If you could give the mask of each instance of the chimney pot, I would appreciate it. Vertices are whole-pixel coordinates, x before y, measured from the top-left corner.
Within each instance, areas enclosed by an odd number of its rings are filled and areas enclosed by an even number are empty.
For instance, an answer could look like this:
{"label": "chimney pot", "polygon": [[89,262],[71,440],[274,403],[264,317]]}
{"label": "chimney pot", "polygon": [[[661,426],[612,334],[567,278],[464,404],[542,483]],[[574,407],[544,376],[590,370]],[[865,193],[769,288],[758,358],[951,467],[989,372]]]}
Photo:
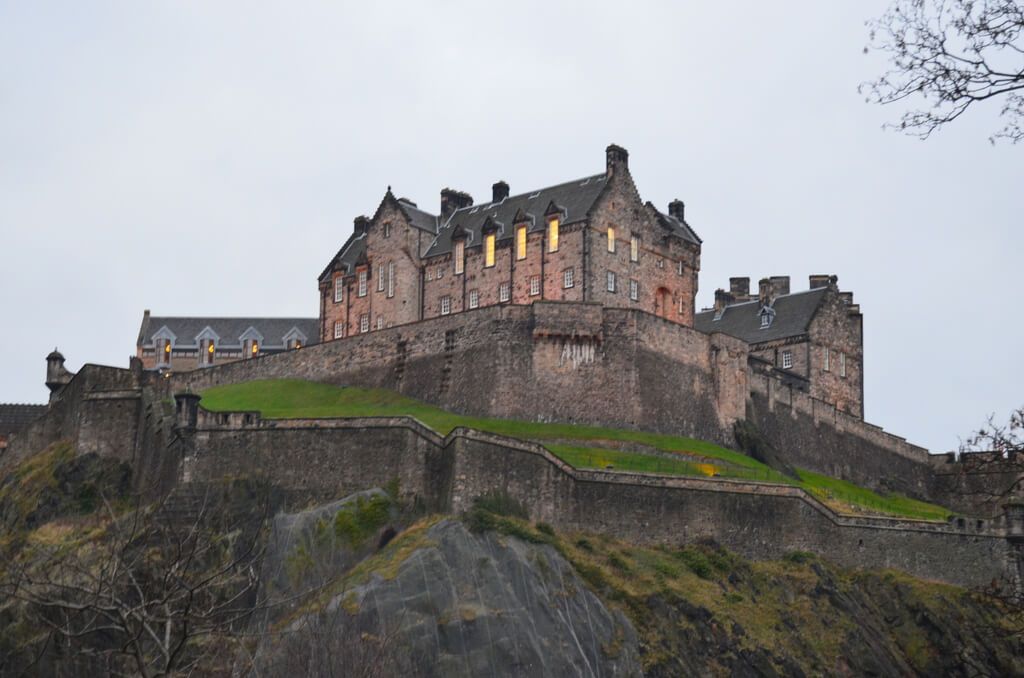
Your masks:
{"label": "chimney pot", "polygon": [[620,167],[628,171],[628,151],[620,146],[611,143],[606,149],[606,165],[607,175],[610,176],[614,173],[615,168]]}
{"label": "chimney pot", "polygon": [[730,293],[738,300],[746,300],[750,295],[750,277],[732,277],[729,279],[730,285]]}
{"label": "chimney pot", "polygon": [[669,214],[681,222],[685,221],[684,220],[685,204],[680,199],[674,199],[668,206]]}
{"label": "chimney pot", "polygon": [[827,286],[829,281],[829,275],[821,274],[813,274],[809,276],[809,289],[816,289]]}
{"label": "chimney pot", "polygon": [[440,211],[442,216],[449,216],[457,210],[473,205],[473,198],[467,193],[448,188],[441,189],[441,200]]}
{"label": "chimney pot", "polygon": [[492,184],[492,202],[496,203],[500,202],[509,196],[510,188],[508,183],[502,180]]}
{"label": "chimney pot", "polygon": [[773,293],[776,296],[788,295],[790,292],[790,276],[771,276],[771,281]]}

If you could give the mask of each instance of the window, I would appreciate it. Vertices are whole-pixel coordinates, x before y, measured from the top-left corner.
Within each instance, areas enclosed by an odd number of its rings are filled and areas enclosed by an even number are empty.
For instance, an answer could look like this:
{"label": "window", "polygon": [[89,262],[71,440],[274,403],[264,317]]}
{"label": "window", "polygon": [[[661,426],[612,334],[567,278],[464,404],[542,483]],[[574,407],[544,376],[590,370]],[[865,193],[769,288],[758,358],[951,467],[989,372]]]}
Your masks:
{"label": "window", "polygon": [[259,342],[254,339],[248,339],[244,341],[243,352],[243,358],[257,357],[259,353]]}
{"label": "window", "polygon": [[391,223],[389,222],[385,222],[383,228],[384,233],[384,237],[386,238],[390,237],[391,229]]}
{"label": "window", "polygon": [[572,288],[574,284],[574,269],[570,268],[563,271],[563,288]]}
{"label": "window", "polygon": [[639,236],[634,234],[635,235],[631,235],[630,244],[630,261],[637,262],[639,259],[640,239]]}
{"label": "window", "polygon": [[160,347],[158,355],[159,364],[170,365],[171,361],[171,353],[172,347],[170,339],[162,339],[159,343]]}
{"label": "window", "polygon": [[770,326],[771,322],[771,315],[766,312],[762,312],[760,320],[760,328],[764,329]]}
{"label": "window", "polygon": [[474,309],[478,308],[479,304],[479,294],[478,290],[473,290],[469,292],[469,308]]}
{"label": "window", "polygon": [[658,257],[656,261],[656,267],[660,269],[664,269],[664,259],[660,257]]}
{"label": "window", "polygon": [[302,349],[302,341],[297,338],[293,339],[289,340],[287,348],[291,350],[296,349]]}
{"label": "window", "polygon": [[681,260],[677,262],[677,269],[678,275],[682,276],[684,273],[684,264],[682,260]]}
{"label": "window", "polygon": [[631,300],[637,301],[639,296],[639,284],[637,280],[631,278],[629,285],[629,295]]}
{"label": "window", "polygon": [[615,240],[615,227],[609,226],[607,230],[607,251],[614,254],[616,241]]}
{"label": "window", "polygon": [[384,320],[383,316],[379,315],[377,316],[376,325],[376,329],[379,330],[383,329],[384,325]]}
{"label": "window", "polygon": [[830,349],[826,347],[824,350],[823,361],[823,370],[827,372],[831,370],[831,362]]}
{"label": "window", "polygon": [[495,264],[495,247],[496,235],[492,233],[485,236],[484,250],[485,258],[484,267],[493,267]]}
{"label": "window", "polygon": [[359,270],[358,279],[358,291],[357,293],[359,297],[365,297],[367,292],[367,269]]}
{"label": "window", "polygon": [[516,242],[516,257],[518,261],[526,258],[527,246],[527,228],[525,225],[517,227]]}
{"label": "window", "polygon": [[[465,253],[465,243],[462,239],[455,242],[455,249],[454,258],[455,256],[454,266],[455,274],[458,275],[464,273]],[[440,278],[440,270],[438,276]]]}
{"label": "window", "polygon": [[440,311],[442,315],[446,315],[450,314],[451,310],[451,300],[450,296],[443,296],[440,301]]}
{"label": "window", "polygon": [[556,218],[551,218],[548,223],[548,252],[557,252],[559,244],[559,220]]}
{"label": "window", "polygon": [[360,317],[360,332],[365,333],[369,331],[369,314],[362,314]]}
{"label": "window", "polygon": [[442,266],[438,266],[437,270],[436,277],[439,281],[441,279],[443,275],[444,269]]}
{"label": "window", "polygon": [[616,274],[612,271],[607,271],[607,291],[614,293],[616,292]]}
{"label": "window", "polygon": [[499,287],[499,301],[503,303],[510,301],[510,284],[506,282],[507,283],[502,283]]}
{"label": "window", "polygon": [[538,296],[540,293],[540,276],[535,275],[530,278],[530,296]]}
{"label": "window", "polygon": [[429,281],[433,280],[433,271],[430,267],[426,269],[425,277],[427,281]]}
{"label": "window", "polygon": [[344,296],[344,291],[343,278],[340,276],[334,279],[334,291],[333,295],[335,304],[343,301]]}
{"label": "window", "polygon": [[792,368],[793,364],[792,356],[792,352],[788,350],[782,352],[782,366],[784,369],[788,369]]}
{"label": "window", "polygon": [[385,287],[385,270],[383,264],[378,264],[377,277],[378,277],[377,284],[377,291],[380,292],[384,291]]}
{"label": "window", "polygon": [[685,315],[685,298],[680,294],[678,306],[678,313],[681,315]]}
{"label": "window", "polygon": [[215,352],[215,343],[213,339],[205,339],[200,341],[200,351],[199,356],[200,364],[204,364],[208,365],[213,364]]}
{"label": "window", "polygon": [[334,324],[334,339],[342,338],[344,335],[344,324],[340,321],[336,321]]}
{"label": "window", "polygon": [[840,359],[840,377],[844,378],[847,376],[846,365],[846,360],[845,353],[840,353],[839,357]]}
{"label": "window", "polygon": [[389,298],[394,296],[395,284],[394,278],[395,270],[395,266],[393,262],[388,262],[387,273],[387,297]]}

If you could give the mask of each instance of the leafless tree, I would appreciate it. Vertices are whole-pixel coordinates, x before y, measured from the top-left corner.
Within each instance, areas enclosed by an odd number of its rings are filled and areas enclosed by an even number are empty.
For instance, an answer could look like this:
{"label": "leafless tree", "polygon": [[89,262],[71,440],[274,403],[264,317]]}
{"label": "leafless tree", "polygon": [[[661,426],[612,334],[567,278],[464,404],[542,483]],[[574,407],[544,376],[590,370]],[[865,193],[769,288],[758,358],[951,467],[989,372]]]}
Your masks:
{"label": "leafless tree", "polygon": [[991,135],[990,140],[1008,139],[1015,143],[1024,137],[1024,4],[1016,0],[896,0],[880,18],[867,23],[870,30],[869,48],[888,54],[890,69],[876,80],[861,85],[861,92],[866,94],[869,102],[884,104],[919,101],[922,107],[905,111],[899,123],[887,125],[923,139],[946,124],[957,119],[974,104],[990,100],[999,102],[1004,126]]}
{"label": "leafless tree", "polygon": [[[1024,488],[1024,406],[1012,411],[1005,424],[991,414],[985,424],[962,442],[959,448],[961,484],[958,491],[966,495],[976,495],[981,500],[998,503],[1014,498],[1024,499],[1021,495]],[[969,479],[980,479],[981,482],[969,483]]]}

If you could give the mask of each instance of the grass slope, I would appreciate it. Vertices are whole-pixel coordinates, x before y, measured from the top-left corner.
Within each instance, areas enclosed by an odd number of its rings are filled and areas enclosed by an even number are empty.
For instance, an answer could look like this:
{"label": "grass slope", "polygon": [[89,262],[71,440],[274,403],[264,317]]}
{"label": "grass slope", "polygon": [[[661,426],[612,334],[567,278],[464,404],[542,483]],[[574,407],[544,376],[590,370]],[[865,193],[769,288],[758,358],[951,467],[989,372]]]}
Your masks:
{"label": "grass slope", "polygon": [[577,468],[613,468],[617,470],[735,478],[795,485],[803,488],[837,511],[847,513],[870,513],[931,520],[946,520],[951,514],[947,509],[897,495],[882,495],[837,479],[803,471],[798,482],[745,455],[709,442],[680,436],[576,424],[544,423],[459,415],[387,390],[337,386],[299,380],[262,380],[210,388],[202,393],[202,406],[209,411],[258,411],[266,419],[394,416],[412,416],[444,436],[457,427],[465,427],[544,444],[555,455]]}

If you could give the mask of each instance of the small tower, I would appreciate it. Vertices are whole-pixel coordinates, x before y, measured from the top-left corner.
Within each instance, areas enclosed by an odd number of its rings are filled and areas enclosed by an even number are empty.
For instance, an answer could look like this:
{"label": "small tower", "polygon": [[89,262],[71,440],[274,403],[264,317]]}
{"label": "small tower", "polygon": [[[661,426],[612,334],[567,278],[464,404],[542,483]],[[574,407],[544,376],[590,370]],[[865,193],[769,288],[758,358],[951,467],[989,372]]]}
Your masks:
{"label": "small tower", "polygon": [[65,359],[63,355],[55,348],[46,358],[47,364],[46,385],[50,391],[50,401],[52,402],[56,395],[66,384],[70,382],[74,374],[70,372],[64,367]]}

